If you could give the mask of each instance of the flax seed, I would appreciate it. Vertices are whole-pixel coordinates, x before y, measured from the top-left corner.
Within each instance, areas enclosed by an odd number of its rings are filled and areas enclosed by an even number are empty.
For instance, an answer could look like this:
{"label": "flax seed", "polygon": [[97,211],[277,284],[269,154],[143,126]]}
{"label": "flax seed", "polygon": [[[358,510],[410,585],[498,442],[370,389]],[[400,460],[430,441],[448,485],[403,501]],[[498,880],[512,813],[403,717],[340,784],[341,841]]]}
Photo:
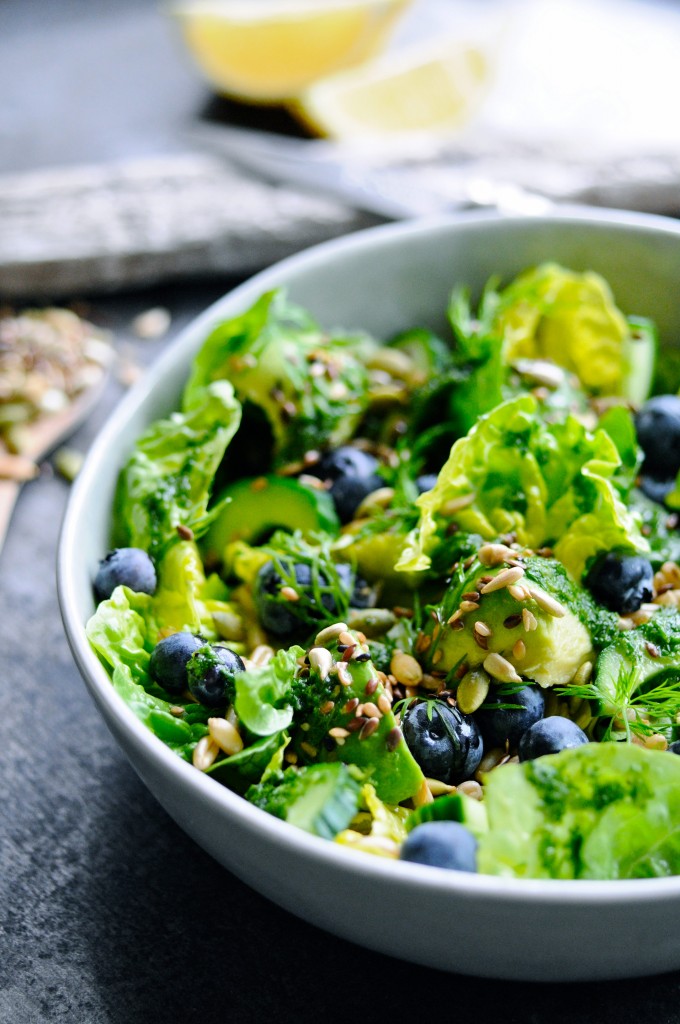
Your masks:
{"label": "flax seed", "polygon": [[386,746],[389,752],[395,751],[401,742],[403,738],[400,728],[394,726],[388,733],[386,737]]}
{"label": "flax seed", "polygon": [[180,539],[187,541],[194,541],[194,533],[192,529],[184,524],[177,524],[176,531]]}
{"label": "flax seed", "polygon": [[366,718],[359,732],[359,740],[362,741],[370,737],[379,727],[380,723],[379,718]]}
{"label": "flax seed", "polygon": [[356,709],[359,705],[360,701],[357,697],[351,699],[346,702],[342,709],[343,713],[348,714],[352,714]]}
{"label": "flax seed", "polygon": [[462,600],[475,602],[479,601],[480,595],[478,591],[474,590],[463,594]]}

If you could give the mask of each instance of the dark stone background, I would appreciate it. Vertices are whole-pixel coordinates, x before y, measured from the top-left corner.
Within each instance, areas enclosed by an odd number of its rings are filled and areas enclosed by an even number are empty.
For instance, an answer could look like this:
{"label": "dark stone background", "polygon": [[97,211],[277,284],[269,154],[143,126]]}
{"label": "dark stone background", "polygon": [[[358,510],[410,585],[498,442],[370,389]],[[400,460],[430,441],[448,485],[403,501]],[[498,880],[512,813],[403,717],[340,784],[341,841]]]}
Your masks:
{"label": "dark stone background", "polygon": [[[268,903],[218,866],[179,830],[145,790],[107,732],[79,678],[63,635],[55,592],[55,547],[69,486],[47,468],[40,478],[23,489],[0,562],[0,1022],[12,1024],[62,1020],[79,1024],[294,1022],[445,1019],[483,1024],[634,1024],[679,1022],[680,974],[626,982],[559,986],[494,982],[443,974],[367,952],[321,932]],[[155,3],[130,0],[0,0],[0,172],[181,148],[181,125],[211,106],[206,91],[185,62]],[[131,345],[136,358],[147,365],[187,321],[235,282],[227,280],[90,300],[90,318],[114,331],[119,346]],[[159,303],[173,313],[172,331],[164,341],[136,342],[128,332],[132,316]],[[113,380],[102,403],[71,444],[83,451],[122,392]],[[503,935],[488,935],[488,944],[512,942],[512,918]]]}

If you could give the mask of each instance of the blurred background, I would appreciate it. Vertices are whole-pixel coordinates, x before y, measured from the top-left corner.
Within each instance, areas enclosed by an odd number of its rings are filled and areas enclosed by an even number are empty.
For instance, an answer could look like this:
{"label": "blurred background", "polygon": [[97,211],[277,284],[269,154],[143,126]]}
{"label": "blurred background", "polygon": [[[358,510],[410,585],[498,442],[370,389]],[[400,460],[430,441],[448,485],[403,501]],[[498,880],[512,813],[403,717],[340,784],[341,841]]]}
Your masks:
{"label": "blurred background", "polygon": [[674,214],[680,212],[680,125],[675,110],[680,90],[680,5],[669,0],[246,0],[185,0],[160,6],[157,0],[52,0],[46,6],[30,0],[3,0],[0,4],[0,218],[0,295],[11,300],[142,285],[200,275],[247,274],[291,251],[380,219],[472,205],[499,205],[510,210],[541,210],[531,197],[585,202]]}

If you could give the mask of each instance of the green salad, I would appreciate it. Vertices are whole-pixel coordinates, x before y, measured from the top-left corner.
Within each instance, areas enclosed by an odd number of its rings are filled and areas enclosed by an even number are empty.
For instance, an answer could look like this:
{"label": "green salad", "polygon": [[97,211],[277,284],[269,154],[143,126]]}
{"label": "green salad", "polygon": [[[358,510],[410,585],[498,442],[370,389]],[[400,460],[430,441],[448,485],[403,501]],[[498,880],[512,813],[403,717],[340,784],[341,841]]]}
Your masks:
{"label": "green salad", "polygon": [[319,837],[384,857],[509,877],[616,879],[680,874],[680,487],[680,384],[657,366],[656,327],[644,317],[623,315],[603,278],[546,262],[507,282],[490,280],[477,304],[464,286],[452,286],[445,333],[412,324],[396,337],[375,339],[362,330],[329,331],[277,289],[209,332],[191,368],[178,411],[148,427],[119,473],[111,545],[93,581],[97,607],[86,630],[118,693],[143,723],[181,758],[263,810]]}

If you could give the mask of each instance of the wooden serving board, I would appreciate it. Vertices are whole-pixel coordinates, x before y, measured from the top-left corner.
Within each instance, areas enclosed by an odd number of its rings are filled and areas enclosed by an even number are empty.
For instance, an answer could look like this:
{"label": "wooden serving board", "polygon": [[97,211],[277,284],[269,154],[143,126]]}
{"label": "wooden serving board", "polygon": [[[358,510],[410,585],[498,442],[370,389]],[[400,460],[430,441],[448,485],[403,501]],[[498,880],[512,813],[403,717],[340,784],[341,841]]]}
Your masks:
{"label": "wooden serving board", "polygon": [[0,302],[51,300],[199,276],[245,276],[307,246],[375,223],[378,219],[355,211],[334,200],[264,183],[241,174],[224,161],[202,153],[188,153],[0,177]]}

